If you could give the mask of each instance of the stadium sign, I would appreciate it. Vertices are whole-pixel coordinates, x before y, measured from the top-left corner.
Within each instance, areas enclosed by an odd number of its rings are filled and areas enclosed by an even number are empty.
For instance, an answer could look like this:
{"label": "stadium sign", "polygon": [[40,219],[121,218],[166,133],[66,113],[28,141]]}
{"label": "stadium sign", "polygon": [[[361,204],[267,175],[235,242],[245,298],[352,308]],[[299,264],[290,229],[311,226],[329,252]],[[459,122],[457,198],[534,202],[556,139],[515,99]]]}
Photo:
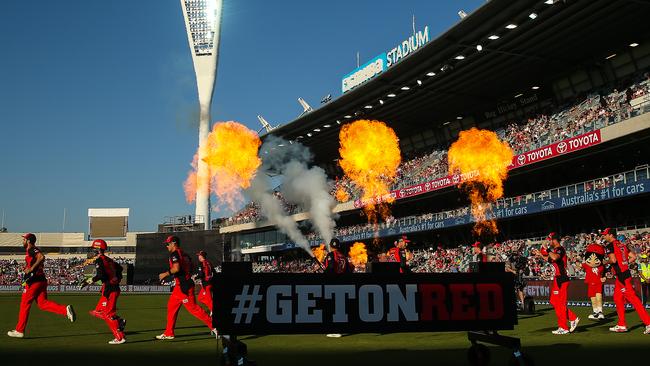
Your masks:
{"label": "stadium sign", "polygon": [[[534,300],[547,300],[550,296],[550,289],[553,281],[548,280],[529,280],[524,290],[525,295],[533,297]],[[587,295],[588,286],[584,281],[575,279],[570,282],[567,295],[567,300],[572,301],[588,301],[589,299]],[[616,279],[607,279],[603,286],[603,297],[612,297],[613,295]],[[634,290],[639,298],[641,298],[641,289],[639,277],[635,277],[631,279]]]}
{"label": "stadium sign", "polygon": [[214,292],[214,324],[220,333],[236,335],[251,334],[283,334],[385,332],[489,330],[513,329],[517,322],[515,307],[513,285],[514,278],[511,274],[503,273],[440,274],[373,274],[367,273],[336,276],[321,274],[232,274],[220,273],[215,276],[218,286]]}
{"label": "stadium sign", "polygon": [[342,82],[342,92],[345,93],[373,78],[401,60],[419,49],[429,42],[429,29],[426,25],[424,30],[419,31],[397,45],[388,51],[376,56],[367,62],[343,77]]}
{"label": "stadium sign", "polygon": [[[494,208],[487,216],[488,219],[504,219],[550,211],[576,206],[583,205],[642,194],[650,192],[650,179],[631,180],[621,181],[607,187],[596,188],[578,193],[568,194],[559,197],[547,198],[539,198],[532,202],[526,202],[524,197],[519,204],[515,203],[509,207]],[[466,214],[458,215],[450,215],[442,219],[436,219],[422,220],[416,223],[402,224],[398,221],[393,227],[379,229],[377,233],[372,229],[362,232],[338,237],[343,242],[351,242],[372,239],[376,234],[380,237],[385,237],[440,229],[468,224],[475,221],[468,209]],[[310,245],[317,245],[323,240],[311,240]]]}
{"label": "stadium sign", "polygon": [[[597,145],[602,143],[601,130],[596,130],[549,145],[514,156],[511,164],[507,169],[515,169],[527,165],[536,163]],[[392,191],[385,196],[372,198],[364,200],[358,199],[354,201],[354,208],[360,208],[370,203],[380,203],[389,199],[402,199],[442,189],[456,185],[474,177],[476,173],[471,173],[466,175],[450,175],[397,190]]]}

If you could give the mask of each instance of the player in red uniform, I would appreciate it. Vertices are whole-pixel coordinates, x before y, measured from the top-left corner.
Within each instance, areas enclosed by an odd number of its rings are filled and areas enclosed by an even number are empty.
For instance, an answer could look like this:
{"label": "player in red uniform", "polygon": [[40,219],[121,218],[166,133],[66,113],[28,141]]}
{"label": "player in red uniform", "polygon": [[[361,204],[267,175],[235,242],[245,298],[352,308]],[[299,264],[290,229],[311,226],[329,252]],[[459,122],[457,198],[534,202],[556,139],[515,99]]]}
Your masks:
{"label": "player in red uniform", "polygon": [[410,268],[408,267],[408,263],[412,258],[413,254],[406,249],[406,248],[410,240],[409,241],[405,235],[401,237],[401,238],[394,242],[394,247],[389,250],[387,254],[387,257],[390,262],[395,262],[399,263],[400,269],[400,273],[410,273]]}
{"label": "player in red uniform", "polygon": [[181,250],[180,245],[180,239],[175,236],[168,236],[164,242],[170,254],[169,259],[169,270],[159,274],[159,279],[162,280],[169,276],[174,276],[174,287],[167,305],[167,323],[165,332],[159,335],[155,339],[166,340],[174,339],[174,329],[179,309],[182,305],[193,315],[200,320],[210,329],[211,333],[218,337],[216,328],[212,328],[212,322],[210,316],[195,302],[194,283],[191,277],[191,271],[192,265],[190,257]]}
{"label": "player in red uniform", "polygon": [[[567,296],[569,280],[566,270],[567,259],[565,249],[561,246],[556,233],[552,232],[547,238],[550,244],[550,249],[544,243],[540,250],[535,250],[535,254],[542,257],[553,265],[555,275],[551,289],[550,304],[554,307],[558,321],[558,329],[551,333],[558,335],[567,334],[575,330],[580,320],[567,306]],[[569,327],[567,327],[567,318],[569,322]]]}
{"label": "player in red uniform", "polygon": [[199,262],[199,267],[194,277],[201,281],[201,290],[199,291],[198,300],[209,308],[210,312],[210,316],[212,316],[213,305],[212,294],[212,282],[214,273],[214,268],[211,263],[207,259],[207,253],[202,250],[197,253],[197,255]]}
{"label": "player in red uniform", "polygon": [[650,334],[650,317],[644,308],[633,288],[631,282],[630,264],[635,262],[636,258],[636,254],[628,249],[627,244],[623,243],[616,239],[616,230],[612,228],[607,228],[601,234],[607,243],[606,250],[611,267],[616,278],[613,298],[615,303],[618,316],[618,322],[616,326],[609,328],[610,331],[617,332],[627,332],[625,317],[625,301],[629,302],[634,307],[645,326],[644,334]]}
{"label": "player in red uniform", "polygon": [[26,250],[26,254],[25,258],[26,264],[23,275],[24,281],[24,287],[21,300],[18,322],[15,329],[7,332],[8,337],[23,338],[29,315],[29,312],[33,301],[36,300],[38,307],[42,310],[65,316],[73,323],[76,317],[73,307],[70,305],[61,305],[53,301],[47,299],[47,281],[44,271],[44,263],[45,257],[39,248],[35,247],[36,237],[33,233],[23,234],[23,245]]}
{"label": "player in red uniform", "polygon": [[335,238],[330,241],[330,252],[326,256],[324,262],[324,272],[328,274],[337,274],[352,273],[354,269],[353,268],[352,264],[348,261],[347,257],[340,252],[340,241]]}
{"label": "player in red uniform", "polygon": [[477,242],[476,242],[472,245],[473,261],[476,262],[487,262],[487,255],[483,252],[481,244],[478,240]]}
{"label": "player in red uniform", "polygon": [[101,239],[95,239],[90,247],[95,251],[96,255],[94,262],[95,268],[95,273],[92,278],[88,278],[85,282],[88,285],[98,281],[102,282],[101,292],[101,297],[94,310],[89,311],[90,315],[105,321],[115,338],[107,343],[114,345],[125,343],[126,341],[124,330],[127,321],[123,319],[116,314],[117,306],[117,300],[120,294],[120,284],[123,268],[112,259],[105,255],[107,248],[107,243]]}

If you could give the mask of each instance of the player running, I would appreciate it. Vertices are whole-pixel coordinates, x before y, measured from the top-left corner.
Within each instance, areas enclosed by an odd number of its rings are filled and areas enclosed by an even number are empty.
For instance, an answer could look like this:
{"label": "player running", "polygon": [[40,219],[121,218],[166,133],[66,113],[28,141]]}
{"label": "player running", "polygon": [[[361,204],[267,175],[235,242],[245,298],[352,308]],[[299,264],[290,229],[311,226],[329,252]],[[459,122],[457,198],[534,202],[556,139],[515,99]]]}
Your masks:
{"label": "player running", "polygon": [[217,328],[213,328],[211,319],[200,306],[195,303],[194,283],[191,277],[191,273],[192,263],[190,257],[181,250],[180,245],[180,239],[175,236],[168,236],[164,242],[169,252],[169,270],[159,274],[159,279],[162,280],[169,276],[174,276],[174,285],[173,290],[167,305],[167,323],[165,332],[160,335],[156,336],[156,339],[163,340],[169,340],[174,339],[174,330],[179,310],[182,305],[194,316],[200,320],[210,329],[211,333],[218,337]]}
{"label": "player running", "polygon": [[121,290],[119,284],[122,278],[123,267],[104,254],[107,249],[107,243],[101,239],[95,239],[90,247],[95,251],[96,256],[94,261],[95,269],[95,273],[93,277],[86,280],[84,284],[89,285],[98,281],[102,281],[101,294],[100,299],[95,309],[90,311],[90,315],[105,321],[115,338],[107,343],[112,345],[121,344],[126,342],[124,331],[126,320],[122,319],[116,314],[117,302]]}
{"label": "player running", "polygon": [[27,323],[32,302],[36,300],[38,307],[42,310],[65,316],[73,323],[76,317],[73,307],[70,305],[61,305],[53,301],[47,299],[47,280],[45,276],[44,267],[45,255],[35,246],[36,240],[36,235],[29,233],[23,236],[23,245],[26,250],[26,254],[25,258],[26,264],[23,276],[23,285],[24,287],[21,299],[18,322],[15,329],[7,332],[8,337],[23,338]]}
{"label": "player running", "polygon": [[[554,307],[558,321],[558,329],[552,332],[553,334],[562,335],[573,332],[581,319],[567,307],[567,295],[569,282],[569,278],[566,271],[567,258],[565,249],[561,246],[556,233],[553,232],[548,235],[547,239],[550,244],[550,249],[544,243],[540,250],[535,250],[534,254],[543,258],[553,265],[555,275],[551,289],[550,304]],[[569,327],[567,327],[567,317],[569,322]]]}
{"label": "player running", "polygon": [[198,300],[209,308],[210,312],[210,316],[212,316],[213,307],[212,292],[212,284],[213,276],[215,272],[214,268],[211,263],[207,259],[207,253],[202,250],[197,253],[197,255],[199,262],[199,266],[197,272],[193,277],[199,279],[201,282],[201,289],[199,292]]}
{"label": "player running", "polygon": [[635,309],[643,323],[645,325],[644,334],[650,334],[650,317],[644,308],[633,288],[631,282],[630,264],[635,262],[636,258],[636,254],[628,249],[627,244],[620,242],[616,237],[616,230],[612,228],[606,228],[601,234],[607,243],[606,250],[610,264],[616,277],[615,286],[613,297],[616,307],[616,311],[618,316],[618,324],[608,329],[613,332],[627,332],[625,317],[625,301],[629,302]]}
{"label": "player running", "polygon": [[[337,275],[349,273],[353,273],[354,269],[353,265],[348,261],[347,257],[340,252],[340,248],[341,246],[340,242],[337,238],[333,238],[330,242],[330,251],[327,255],[324,262],[324,273],[333,275]],[[331,333],[326,335],[327,337],[334,338],[340,338],[342,334],[335,333]]]}

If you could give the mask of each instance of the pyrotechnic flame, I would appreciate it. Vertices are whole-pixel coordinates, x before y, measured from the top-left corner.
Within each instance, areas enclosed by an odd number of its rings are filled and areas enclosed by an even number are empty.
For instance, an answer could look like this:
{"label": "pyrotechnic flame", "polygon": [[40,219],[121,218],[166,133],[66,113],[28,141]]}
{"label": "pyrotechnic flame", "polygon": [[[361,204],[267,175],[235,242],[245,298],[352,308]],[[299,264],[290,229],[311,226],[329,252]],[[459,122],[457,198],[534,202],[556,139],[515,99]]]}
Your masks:
{"label": "pyrotechnic flame", "polygon": [[365,244],[361,242],[356,242],[350,247],[349,254],[350,262],[353,264],[355,268],[364,268],[368,260],[367,250]]}
{"label": "pyrotechnic flame", "polygon": [[[210,191],[216,194],[219,199],[219,204],[215,208],[223,205],[234,210],[242,199],[241,190],[249,187],[252,179],[261,163],[258,153],[261,142],[257,134],[239,123],[232,122],[221,122],[214,125],[203,148],[205,157],[203,160],[207,163],[210,176]],[[184,185],[188,202],[194,201],[198,184],[201,180],[197,178],[197,172],[196,168],[197,154],[194,159],[193,168]]]}
{"label": "pyrotechnic flame", "polygon": [[[364,208],[370,222],[377,223],[377,212],[384,218],[391,212],[384,203],[391,203],[395,198],[387,197],[390,185],[395,181],[398,168],[401,158],[398,139],[393,129],[387,126],[384,122],[364,120],[359,120],[350,124],[344,125],[339,134],[340,144],[339,151],[340,155],[339,164],[348,178],[363,191],[362,201],[373,199]],[[380,211],[376,208],[374,199],[378,196],[383,198],[379,204],[384,207]]]}
{"label": "pyrotechnic flame", "polygon": [[476,221],[473,232],[478,236],[485,234],[497,234],[498,230],[494,219],[488,220],[487,215],[495,201],[503,196],[503,181],[507,178],[508,166],[512,161],[513,152],[507,143],[500,140],[494,132],[475,128],[460,132],[458,140],[452,144],[448,152],[449,174],[460,174],[463,178],[458,187],[466,191],[471,202],[471,212]]}
{"label": "pyrotechnic flame", "polygon": [[312,248],[312,252],[314,256],[318,261],[322,263],[326,255],[326,253],[325,244],[320,244],[320,246]]}
{"label": "pyrotechnic flame", "polygon": [[335,196],[338,202],[344,203],[349,201],[350,197],[347,191],[342,187],[338,187],[335,193]]}

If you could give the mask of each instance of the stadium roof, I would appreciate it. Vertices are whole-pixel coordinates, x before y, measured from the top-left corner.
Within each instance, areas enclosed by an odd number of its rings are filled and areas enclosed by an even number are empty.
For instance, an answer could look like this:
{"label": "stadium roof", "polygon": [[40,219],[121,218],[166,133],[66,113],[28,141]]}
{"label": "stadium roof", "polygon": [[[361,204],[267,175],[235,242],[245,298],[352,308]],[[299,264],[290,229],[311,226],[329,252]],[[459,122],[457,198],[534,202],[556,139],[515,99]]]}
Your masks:
{"label": "stadium roof", "polygon": [[[607,56],[635,42],[640,42],[648,38],[647,20],[650,16],[650,3],[643,1],[580,0],[555,0],[554,4],[541,0],[491,0],[417,51],[366,83],[322,106],[318,109],[274,130],[272,134],[291,140],[304,136],[299,141],[312,149],[318,162],[337,156],[339,125],[359,118],[383,120],[394,128],[399,136],[406,136],[424,127],[442,127],[445,122],[461,116],[476,115],[495,108],[498,103],[520,94],[531,95],[533,85],[542,87],[535,93],[551,96],[551,82],[557,75],[583,66],[604,64]],[[505,28],[511,24],[517,25],[514,29]],[[391,92],[397,95],[392,98],[386,96]],[[457,60],[457,55],[463,55],[465,59]],[[499,39],[488,39],[495,34]],[[476,50],[479,43],[483,51]],[[411,90],[401,90],[406,85]],[[434,71],[436,76],[427,76]]]}

